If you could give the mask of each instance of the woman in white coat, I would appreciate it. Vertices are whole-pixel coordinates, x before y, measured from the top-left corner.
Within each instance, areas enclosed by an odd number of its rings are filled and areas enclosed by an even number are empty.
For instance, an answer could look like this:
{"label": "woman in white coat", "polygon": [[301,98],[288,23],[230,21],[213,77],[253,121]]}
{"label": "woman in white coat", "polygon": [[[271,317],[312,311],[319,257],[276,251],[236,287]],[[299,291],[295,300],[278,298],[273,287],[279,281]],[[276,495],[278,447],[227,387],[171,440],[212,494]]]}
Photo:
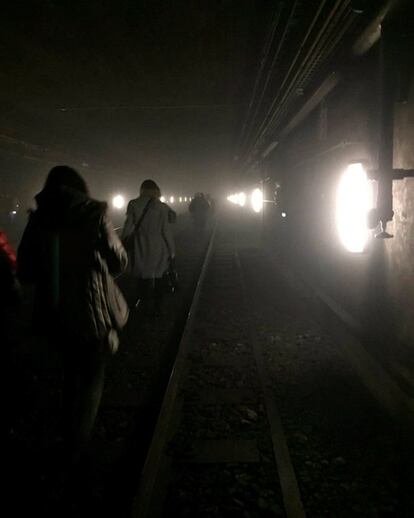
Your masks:
{"label": "woman in white coat", "polygon": [[128,251],[129,259],[129,271],[138,281],[138,302],[142,300],[145,312],[152,314],[161,314],[162,284],[162,278],[175,254],[174,238],[169,216],[169,207],[160,201],[161,192],[157,184],[152,180],[145,180],[140,187],[140,196],[130,201],[127,210],[127,216],[122,235],[123,242],[129,241]]}

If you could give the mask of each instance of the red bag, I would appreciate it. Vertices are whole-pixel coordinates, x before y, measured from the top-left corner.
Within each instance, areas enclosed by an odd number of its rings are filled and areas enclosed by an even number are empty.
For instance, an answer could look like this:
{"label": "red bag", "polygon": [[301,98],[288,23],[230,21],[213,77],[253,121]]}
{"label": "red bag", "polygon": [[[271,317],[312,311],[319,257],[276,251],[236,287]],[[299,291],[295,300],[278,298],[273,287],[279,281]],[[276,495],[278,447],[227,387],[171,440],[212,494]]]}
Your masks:
{"label": "red bag", "polygon": [[4,232],[0,231],[0,253],[6,258],[13,273],[15,273],[16,269],[17,262],[16,259],[16,255],[13,249],[10,245]]}

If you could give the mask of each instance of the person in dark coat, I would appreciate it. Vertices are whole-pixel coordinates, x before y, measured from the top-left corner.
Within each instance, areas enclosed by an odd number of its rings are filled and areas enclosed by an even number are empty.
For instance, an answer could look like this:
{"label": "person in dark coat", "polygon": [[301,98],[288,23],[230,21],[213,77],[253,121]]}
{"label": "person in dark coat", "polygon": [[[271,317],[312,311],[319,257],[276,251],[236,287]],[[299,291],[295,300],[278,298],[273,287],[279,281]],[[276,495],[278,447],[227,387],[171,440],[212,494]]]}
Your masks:
{"label": "person in dark coat", "polygon": [[69,461],[74,463],[78,460],[91,434],[103,391],[105,364],[108,352],[116,350],[118,345],[117,331],[125,325],[128,315],[128,308],[112,277],[123,271],[127,265],[126,253],[107,216],[107,204],[90,199],[86,183],[76,171],[66,166],[57,166],[50,171],[43,189],[36,197],[37,210],[31,213],[18,250],[18,277],[23,282],[35,284],[35,299],[34,318],[37,330],[47,337],[52,344],[63,352],[64,384],[63,404],[64,410],[64,430]]}
{"label": "person in dark coat", "polygon": [[140,187],[140,196],[130,201],[127,210],[127,216],[122,235],[123,240],[130,238],[132,245],[130,252],[130,272],[138,281],[138,294],[144,305],[144,311],[148,314],[160,315],[162,311],[161,304],[163,291],[162,278],[175,255],[175,247],[171,219],[171,209],[164,203],[160,201],[161,193],[157,184],[152,180],[145,180]]}
{"label": "person in dark coat", "polygon": [[203,193],[196,193],[191,201],[189,205],[189,211],[193,219],[193,222],[197,231],[204,232],[206,227],[208,217],[210,209],[210,205]]}

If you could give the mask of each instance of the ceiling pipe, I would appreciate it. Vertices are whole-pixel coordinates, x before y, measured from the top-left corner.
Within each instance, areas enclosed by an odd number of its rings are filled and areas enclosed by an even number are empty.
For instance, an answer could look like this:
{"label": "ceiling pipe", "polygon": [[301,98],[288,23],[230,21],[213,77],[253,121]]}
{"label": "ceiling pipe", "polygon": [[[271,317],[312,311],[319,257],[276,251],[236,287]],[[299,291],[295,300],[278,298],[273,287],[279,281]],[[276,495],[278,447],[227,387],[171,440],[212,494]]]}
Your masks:
{"label": "ceiling pipe", "polygon": [[300,124],[339,83],[341,78],[340,73],[334,72],[329,75],[305,103],[284,128],[280,134],[280,138],[286,137],[292,130]]}
{"label": "ceiling pipe", "polygon": [[386,16],[397,3],[400,0],[388,0],[380,9],[355,42],[352,48],[352,54],[355,56],[361,56],[370,50],[375,43],[377,43],[381,35],[381,24]]}

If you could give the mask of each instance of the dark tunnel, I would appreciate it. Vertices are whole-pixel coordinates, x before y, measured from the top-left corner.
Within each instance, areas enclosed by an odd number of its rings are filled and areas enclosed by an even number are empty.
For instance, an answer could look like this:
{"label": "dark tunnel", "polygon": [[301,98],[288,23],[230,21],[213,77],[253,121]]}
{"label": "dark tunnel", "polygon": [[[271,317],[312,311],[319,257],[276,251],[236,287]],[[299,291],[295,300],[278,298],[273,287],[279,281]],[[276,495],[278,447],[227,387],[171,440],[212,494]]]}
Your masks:
{"label": "dark tunnel", "polygon": [[53,517],[114,516],[121,518],[194,517],[414,517],[413,487],[414,361],[414,4],[409,0],[45,0],[4,1],[0,23],[0,321],[4,343],[3,383],[6,448],[7,517],[30,513]]}

